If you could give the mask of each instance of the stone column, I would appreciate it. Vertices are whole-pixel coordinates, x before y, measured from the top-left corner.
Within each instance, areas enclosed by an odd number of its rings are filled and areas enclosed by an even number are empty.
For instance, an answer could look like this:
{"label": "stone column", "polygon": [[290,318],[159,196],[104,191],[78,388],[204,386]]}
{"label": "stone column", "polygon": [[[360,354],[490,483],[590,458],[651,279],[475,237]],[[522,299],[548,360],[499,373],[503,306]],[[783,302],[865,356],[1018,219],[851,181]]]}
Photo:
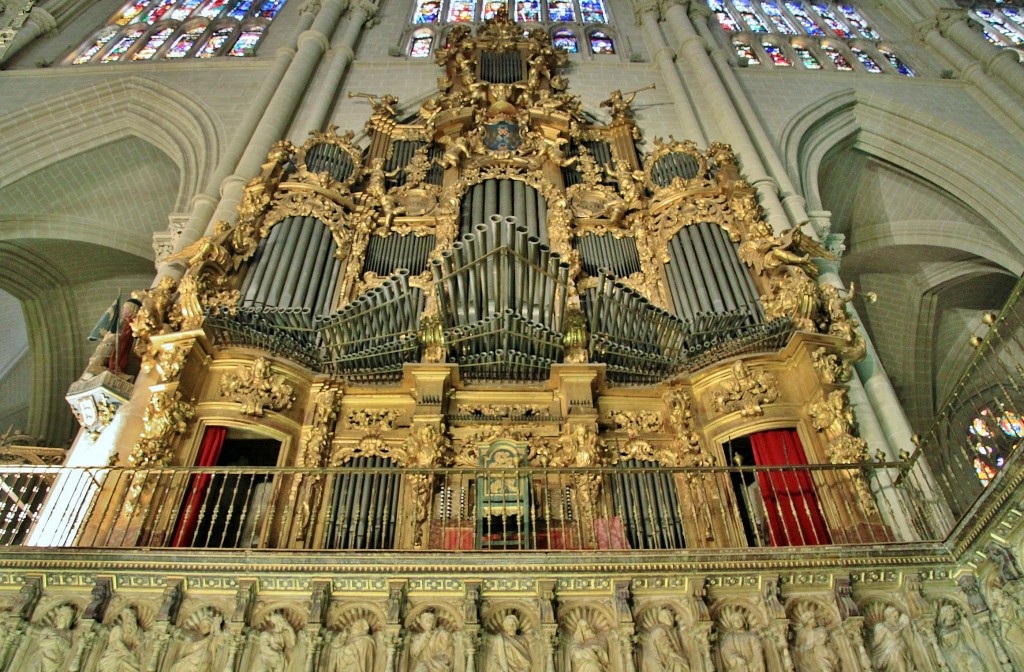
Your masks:
{"label": "stone column", "polygon": [[354,59],[354,50],[365,24],[374,20],[378,6],[369,0],[356,0],[349,13],[346,23],[340,30],[340,36],[333,41],[325,60],[326,64],[314,87],[310,91],[295,122],[292,125],[289,136],[295,144],[301,144],[311,130],[321,130],[327,121],[334,100],[343,83],[345,74]]}
{"label": "stone column", "polygon": [[749,133],[756,150],[764,162],[769,175],[777,181],[783,207],[789,219],[790,226],[799,227],[808,222],[809,218],[804,197],[797,192],[789,175],[782,163],[772,141],[768,136],[747,95],[741,86],[730,61],[730,52],[722,48],[714,37],[710,23],[713,19],[710,11],[704,4],[693,4],[690,9],[690,14],[697,32],[709,47],[711,60],[742,122]]}
{"label": "stone column", "polygon": [[1018,59],[1017,53],[1011,49],[1000,48],[989,42],[968,23],[966,9],[943,9],[939,15],[939,28],[942,33],[976,60],[980,62],[984,69],[1014,91],[1019,96],[1024,97],[1024,71]]}
{"label": "stone column", "polygon": [[636,19],[642,30],[644,40],[667,88],[677,114],[683,136],[694,141],[699,146],[705,146],[707,142],[695,113],[694,107],[687,93],[673,62],[673,54],[667,44],[659,26],[659,18],[656,4],[644,2],[636,5]]}
{"label": "stone column", "polygon": [[768,222],[776,232],[790,228],[790,223],[779,199],[779,188],[777,182],[768,175],[750,137],[708,55],[708,46],[704,39],[697,34],[683,6],[674,2],[666,2],[664,12],[678,51],[681,67],[694,76],[699,88],[699,99],[706,109],[701,109],[701,114],[717,120],[717,126],[723,136],[720,140],[730,143],[741,160],[743,175],[757,191]]}
{"label": "stone column", "polygon": [[932,20],[918,25],[918,28],[923,40],[958,70],[961,79],[974,85],[1005,115],[1018,127],[1024,129],[1024,105],[1019,98],[1009,94],[1002,83],[994,81],[984,70],[981,63],[966,55],[959,46],[943,35],[940,31],[940,21]]}

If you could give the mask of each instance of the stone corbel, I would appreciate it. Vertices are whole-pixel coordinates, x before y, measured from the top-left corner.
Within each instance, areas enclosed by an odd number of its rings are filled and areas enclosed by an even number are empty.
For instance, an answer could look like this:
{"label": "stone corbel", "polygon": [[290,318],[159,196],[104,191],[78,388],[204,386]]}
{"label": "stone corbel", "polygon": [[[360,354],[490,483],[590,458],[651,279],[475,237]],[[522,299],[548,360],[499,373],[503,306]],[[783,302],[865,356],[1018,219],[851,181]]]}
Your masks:
{"label": "stone corbel", "polygon": [[120,407],[131,397],[133,385],[109,371],[104,371],[98,375],[87,379],[77,381],[70,386],[65,397],[80,425],[94,442],[110,423]]}

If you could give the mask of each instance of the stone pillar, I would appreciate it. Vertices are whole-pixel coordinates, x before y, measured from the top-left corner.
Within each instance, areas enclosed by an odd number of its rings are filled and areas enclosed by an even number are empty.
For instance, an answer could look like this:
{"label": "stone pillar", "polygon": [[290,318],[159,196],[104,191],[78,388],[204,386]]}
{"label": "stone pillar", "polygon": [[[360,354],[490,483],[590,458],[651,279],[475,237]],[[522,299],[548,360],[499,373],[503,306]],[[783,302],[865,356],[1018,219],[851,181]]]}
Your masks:
{"label": "stone pillar", "polygon": [[668,46],[658,24],[659,18],[656,6],[646,2],[636,7],[636,19],[641,28],[646,44],[667,88],[677,114],[683,136],[694,141],[699,146],[705,146],[707,142],[695,113],[695,109],[674,65],[672,52]]}
{"label": "stone pillar", "polygon": [[966,9],[943,9],[939,15],[939,29],[950,40],[968,53],[971,57],[980,62],[984,69],[1014,91],[1019,96],[1024,97],[1024,71],[1014,50],[997,47],[989,42],[968,23]]}
{"label": "stone pillar", "polygon": [[796,191],[788,173],[782,163],[772,141],[768,136],[747,95],[742,88],[730,62],[730,52],[722,48],[714,38],[713,30],[708,23],[714,19],[707,7],[702,4],[693,4],[690,10],[694,25],[698,33],[709,47],[711,60],[731,100],[736,111],[748,132],[756,149],[766,166],[769,175],[775,179],[778,185],[783,207],[789,219],[790,226],[799,227],[808,222],[809,218],[804,197]]}
{"label": "stone pillar", "polygon": [[699,86],[699,99],[706,108],[701,110],[701,114],[717,120],[717,126],[723,137],[719,139],[732,145],[741,162],[742,173],[756,190],[768,222],[777,233],[790,227],[790,223],[779,199],[779,188],[777,182],[768,175],[750,137],[708,55],[708,46],[704,39],[698,35],[683,6],[669,1],[664,9],[666,19],[675,41],[682,67],[687,73],[692,73]]}
{"label": "stone pillar", "polygon": [[346,73],[354,58],[354,51],[361,33],[366,24],[373,21],[377,11],[377,5],[369,0],[356,0],[341,31],[341,35],[333,41],[330,50],[326,55],[326,64],[314,87],[310,91],[296,121],[293,124],[289,136],[295,144],[301,144],[311,130],[322,130],[328,118],[334,99],[341,87]]}
{"label": "stone pillar", "polygon": [[974,85],[1006,116],[1018,127],[1024,129],[1024,105],[1019,96],[1015,97],[1009,94],[1002,83],[994,81],[992,77],[986,74],[980,62],[973,59],[964,53],[959,46],[943,35],[940,31],[940,21],[932,20],[918,26],[922,38],[926,43],[947,60],[959,71],[960,78]]}

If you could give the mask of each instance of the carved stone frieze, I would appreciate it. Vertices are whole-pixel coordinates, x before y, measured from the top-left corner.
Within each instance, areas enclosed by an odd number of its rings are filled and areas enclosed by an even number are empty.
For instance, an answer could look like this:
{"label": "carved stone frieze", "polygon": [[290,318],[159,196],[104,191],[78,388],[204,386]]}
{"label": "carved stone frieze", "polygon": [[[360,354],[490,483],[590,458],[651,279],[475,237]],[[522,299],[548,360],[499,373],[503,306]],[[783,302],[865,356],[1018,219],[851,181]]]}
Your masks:
{"label": "carved stone frieze", "polygon": [[293,387],[287,383],[283,374],[273,372],[271,361],[261,356],[255,360],[252,366],[241,364],[233,371],[223,375],[220,385],[220,395],[241,404],[241,414],[258,417],[263,416],[266,410],[280,411],[290,408],[294,400]]}
{"label": "carved stone frieze", "polygon": [[708,393],[709,405],[714,411],[720,414],[739,412],[742,417],[751,417],[763,415],[762,406],[776,401],[780,394],[776,376],[762,369],[749,369],[742,360],[737,360],[731,367],[732,378]]}
{"label": "carved stone frieze", "polygon": [[483,403],[467,403],[457,405],[457,413],[461,415],[476,415],[488,417],[509,418],[515,418],[541,416],[547,415],[550,409],[547,404],[505,404]]}

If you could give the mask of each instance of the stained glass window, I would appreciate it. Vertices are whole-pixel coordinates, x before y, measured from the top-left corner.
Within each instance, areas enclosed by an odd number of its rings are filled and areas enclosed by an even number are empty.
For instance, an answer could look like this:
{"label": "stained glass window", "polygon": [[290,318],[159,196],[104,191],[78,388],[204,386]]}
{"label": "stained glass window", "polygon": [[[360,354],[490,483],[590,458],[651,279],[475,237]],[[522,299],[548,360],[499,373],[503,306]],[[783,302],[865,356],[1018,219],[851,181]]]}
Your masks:
{"label": "stained glass window", "polygon": [[603,0],[579,0],[580,2],[582,21],[585,23],[606,23],[609,19],[604,5]]}
{"label": "stained glass window", "polygon": [[739,27],[736,21],[729,13],[725,6],[718,0],[709,0],[708,4],[722,28],[729,32],[739,32]]}
{"label": "stained glass window", "polygon": [[571,22],[575,20],[574,8],[571,1],[567,0],[551,0],[548,5],[549,20],[556,22]]}
{"label": "stained glass window", "polygon": [[749,44],[740,40],[734,40],[733,43],[734,48],[738,56],[742,59],[746,59],[748,65],[760,65],[760,61],[753,49]]}
{"label": "stained glass window", "polygon": [[560,30],[555,32],[553,39],[553,44],[556,49],[560,49],[570,53],[578,53],[578,44],[576,34],[569,30]]}
{"label": "stained glass window", "polygon": [[599,31],[595,31],[589,35],[589,42],[592,53],[597,54],[615,54],[614,42],[606,33]]}
{"label": "stained glass window", "polygon": [[974,458],[974,467],[978,478],[982,485],[986,487],[996,476],[995,470],[987,464],[980,458]]}
{"label": "stained glass window", "polygon": [[1015,46],[1024,46],[1024,35],[1014,26],[1008,24],[1002,15],[1006,12],[998,12],[980,8],[973,10],[973,15],[984,24],[999,34],[1002,39],[993,35],[990,31],[986,31],[986,35],[987,39],[1000,46],[1007,44],[1011,44]]}
{"label": "stained glass window", "polygon": [[800,2],[786,2],[785,5],[791,14],[799,21],[802,28],[808,35],[815,36],[823,36],[822,30],[806,11]]}
{"label": "stained glass window", "polygon": [[473,22],[476,4],[475,0],[451,0],[447,17],[447,22]]}
{"label": "stained glass window", "polygon": [[227,16],[237,20],[244,18],[249,11],[253,3],[253,0],[238,0],[228,12]]}
{"label": "stained glass window", "polygon": [[118,16],[112,21],[117,25],[127,25],[133,19],[140,14],[145,7],[149,4],[149,0],[138,0],[126,6]]}
{"label": "stained glass window", "polygon": [[827,26],[837,35],[844,38],[850,37],[849,33],[846,27],[840,22],[826,5],[817,4],[813,5],[815,10]]}
{"label": "stained glass window", "polygon": [[755,13],[751,4],[748,0],[733,0],[733,4],[751,31],[757,33],[763,33],[768,32],[768,28],[758,15]]}
{"label": "stained glass window", "polygon": [[215,18],[222,12],[228,0],[211,0],[198,12],[198,16],[201,16],[205,18]]}
{"label": "stained glass window", "polygon": [[775,66],[786,67],[792,66],[792,62],[788,58],[779,46],[767,41],[762,41],[761,45],[771,61]]}
{"label": "stained glass window", "polygon": [[761,4],[762,11],[766,14],[775,29],[774,32],[792,35],[798,32],[784,15],[780,9],[777,3],[771,0],[764,0]]}
{"label": "stained glass window", "polygon": [[207,58],[215,56],[220,49],[227,41],[233,31],[233,28],[228,27],[216,30],[207,40],[196,54],[196,58]]}
{"label": "stained glass window", "polygon": [[1000,11],[1008,18],[1019,25],[1024,26],[1024,14],[1019,9],[1003,6]]}
{"label": "stained glass window", "polygon": [[1019,414],[1011,411],[1005,411],[999,421],[1000,428],[1007,436],[1015,438],[1024,438],[1024,422]]}
{"label": "stained glass window", "polygon": [[180,21],[185,19],[192,14],[196,7],[200,4],[201,0],[185,0],[171,11],[169,18],[173,20]]}
{"label": "stained glass window", "polygon": [[434,37],[432,33],[428,30],[422,30],[414,32],[411,39],[410,56],[414,58],[424,58],[429,57]]}
{"label": "stained glass window", "polygon": [[493,19],[500,12],[507,11],[507,7],[506,0],[485,0],[482,9],[482,20],[488,20]]}
{"label": "stained glass window", "polygon": [[176,0],[157,0],[159,1],[153,4],[143,20],[147,24],[152,25],[161,20],[174,4]]}
{"label": "stained glass window", "polygon": [[1024,435],[1024,420],[1018,413],[1001,408],[995,412],[991,407],[981,408],[978,414],[967,427],[967,438],[974,451],[973,466],[981,484],[986,487],[996,475],[997,471],[1003,467],[1010,452],[1016,449]]}
{"label": "stained glass window", "polygon": [[[552,46],[571,53],[579,53],[579,30],[557,24],[608,24],[608,13],[603,0],[484,0],[478,4],[478,0],[416,0],[411,22],[412,26],[419,24],[447,23],[471,23],[493,19],[501,13],[510,12],[509,18],[519,23],[556,24],[547,27],[552,37]],[[599,29],[588,36],[587,41],[593,54],[616,54],[612,32],[603,30],[601,26],[593,26]],[[433,45],[431,36],[413,30],[407,46],[409,56],[420,58],[430,54]],[[524,26],[524,35],[529,30]]]}
{"label": "stained glass window", "polygon": [[273,19],[276,15],[284,3],[284,0],[266,0],[260,7],[255,16],[265,19]]}
{"label": "stained glass window", "polygon": [[109,42],[117,35],[117,31],[112,29],[100,34],[92,44],[81,53],[78,57],[74,59],[73,64],[81,64],[89,61]]}
{"label": "stained glass window", "polygon": [[413,23],[420,24],[435,23],[439,21],[440,15],[441,3],[437,0],[419,0],[413,20]]}
{"label": "stained glass window", "polygon": [[119,60],[135,43],[140,38],[144,31],[143,29],[136,29],[127,33],[119,39],[109,51],[101,58],[101,62],[106,63]]}
{"label": "stained glass window", "polygon": [[[181,59],[194,51],[196,57],[206,58],[225,53],[235,56],[252,56],[270,23],[286,0],[131,0],[109,20],[110,29],[99,34],[95,41],[83,47],[69,60],[73,65],[91,62],[99,56],[99,62],[106,63],[128,60],[141,61],[157,58]],[[159,29],[147,36],[141,45],[146,26],[160,24]],[[198,43],[201,49],[193,50]]]}
{"label": "stained glass window", "polygon": [[848,23],[856,29],[860,33],[862,37],[872,40],[876,40],[880,39],[879,35],[870,28],[852,5],[837,5],[840,11],[846,19]]}
{"label": "stained glass window", "polygon": [[851,47],[851,51],[857,59],[869,73],[875,74],[879,74],[883,72],[881,68],[864,50],[857,47]]}
{"label": "stained glass window", "polygon": [[143,60],[151,58],[155,53],[167,40],[174,32],[174,28],[166,28],[151,35],[144,46],[132,56],[132,60]]}
{"label": "stained glass window", "polygon": [[206,25],[198,25],[187,32],[179,36],[165,53],[163,58],[170,59],[176,59],[185,57],[198,39],[205,31]]}
{"label": "stained glass window", "polygon": [[828,58],[837,70],[844,71],[852,71],[853,68],[843,54],[839,52],[836,48],[828,45],[822,45],[822,48]]}
{"label": "stained glass window", "polygon": [[896,54],[884,48],[880,48],[879,51],[888,61],[900,74],[913,77],[914,73]]}
{"label": "stained glass window", "polygon": [[794,49],[801,63],[806,69],[813,70],[821,70],[822,67],[816,56],[806,47],[795,46]]}
{"label": "stained glass window", "polygon": [[541,19],[541,10],[539,0],[516,0],[515,21],[520,22],[539,22]]}
{"label": "stained glass window", "polygon": [[242,32],[227,55],[239,57],[252,55],[255,48],[262,36],[264,28],[258,25],[250,28]]}

